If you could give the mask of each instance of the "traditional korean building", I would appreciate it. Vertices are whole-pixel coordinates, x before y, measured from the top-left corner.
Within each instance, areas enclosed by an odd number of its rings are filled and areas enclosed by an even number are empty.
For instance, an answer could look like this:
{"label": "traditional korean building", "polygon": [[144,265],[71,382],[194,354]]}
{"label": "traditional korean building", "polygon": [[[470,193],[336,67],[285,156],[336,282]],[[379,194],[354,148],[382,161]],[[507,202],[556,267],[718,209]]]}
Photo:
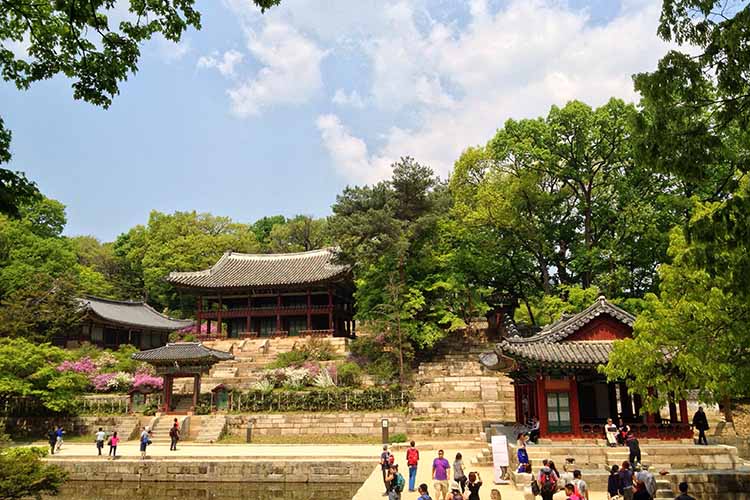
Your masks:
{"label": "traditional korean building", "polygon": [[693,437],[689,426],[686,401],[679,401],[679,417],[676,403],[671,403],[666,417],[641,412],[641,398],[629,396],[625,382],[611,383],[597,370],[598,366],[607,363],[615,341],[631,337],[635,317],[600,296],[595,303],[580,313],[563,318],[530,337],[522,337],[511,331],[510,336],[497,343],[495,351],[482,356],[482,363],[493,369],[507,371],[514,384],[517,423],[526,423],[533,417],[539,418],[541,435],[548,438],[603,437],[606,419],[622,417],[638,435],[665,438]]}
{"label": "traditional korean building", "polygon": [[232,252],[225,253],[210,269],[192,272],[171,272],[167,279],[184,294],[194,295],[196,299],[196,334],[203,321],[207,323],[206,331],[211,333],[211,322],[224,326],[220,330],[230,338],[310,335],[319,336],[351,337],[355,335],[353,283],[349,267],[334,263],[334,249],[327,248],[307,252],[280,254],[248,254]]}
{"label": "traditional korean building", "polygon": [[118,301],[90,296],[86,296],[78,300],[81,306],[82,318],[80,329],[54,341],[56,344],[73,347],[85,341],[101,347],[115,349],[124,344],[130,344],[141,349],[148,349],[165,345],[168,341],[170,333],[193,325],[193,320],[179,320],[162,314],[143,302]]}

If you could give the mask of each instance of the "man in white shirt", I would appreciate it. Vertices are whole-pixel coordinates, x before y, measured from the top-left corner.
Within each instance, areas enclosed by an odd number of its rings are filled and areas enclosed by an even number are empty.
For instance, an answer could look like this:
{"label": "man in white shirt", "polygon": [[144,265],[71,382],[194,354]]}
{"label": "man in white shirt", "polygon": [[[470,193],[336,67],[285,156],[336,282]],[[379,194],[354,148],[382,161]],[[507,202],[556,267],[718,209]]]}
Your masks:
{"label": "man in white shirt", "polygon": [[104,429],[100,427],[97,433],[96,434],[95,440],[96,442],[96,446],[98,450],[98,455],[102,456],[102,451],[104,444],[105,439],[106,437],[106,433],[102,430]]}

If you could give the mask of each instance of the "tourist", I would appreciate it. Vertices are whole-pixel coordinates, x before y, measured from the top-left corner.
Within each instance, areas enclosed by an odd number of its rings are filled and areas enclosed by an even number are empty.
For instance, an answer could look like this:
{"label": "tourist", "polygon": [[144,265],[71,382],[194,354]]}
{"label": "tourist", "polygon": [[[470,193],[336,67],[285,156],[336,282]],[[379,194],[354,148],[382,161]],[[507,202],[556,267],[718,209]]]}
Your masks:
{"label": "tourist", "polygon": [[632,432],[629,432],[627,439],[627,445],[629,449],[629,461],[631,465],[635,466],[636,464],[640,464],[641,460],[641,452],[638,440]]}
{"label": "tourist", "polygon": [[692,424],[693,428],[699,431],[698,444],[708,445],[705,433],[709,428],[707,417],[702,407],[699,407],[697,411],[693,417]]}
{"label": "tourist", "polygon": [[608,418],[605,427],[605,433],[608,446],[613,447],[617,447],[617,439],[618,429],[611,418]]}
{"label": "tourist", "polygon": [[629,433],[630,433],[630,429],[629,425],[625,424],[622,418],[619,418],[618,423],[618,433],[617,440],[620,445],[626,445],[626,439]]}
{"label": "tourist", "polygon": [[141,461],[146,459],[147,446],[151,443],[150,436],[151,432],[148,427],[144,427],[141,434],[140,439],[140,443]]}
{"label": "tourist", "polygon": [[451,484],[450,491],[451,489],[449,499],[452,500],[464,500],[464,496],[463,495],[460,491],[460,484],[456,481],[454,480]]}
{"label": "tourist", "polygon": [[624,461],[618,473],[619,480],[623,498],[625,500],[632,500],[633,498],[634,492],[633,475],[630,469],[630,462]]}
{"label": "tourist", "polygon": [[695,498],[689,495],[688,494],[688,483],[686,482],[681,482],[678,487],[679,491],[680,491],[680,495],[675,498],[675,500],[695,500]]}
{"label": "tourist", "polygon": [[389,484],[388,493],[388,500],[400,500],[405,485],[405,481],[402,475],[398,471],[398,464],[391,464],[387,476],[388,486]]}
{"label": "tourist", "polygon": [[532,418],[532,425],[529,434],[529,439],[536,445],[540,436],[540,421],[536,416]]}
{"label": "tourist", "polygon": [[179,431],[179,425],[178,418],[174,418],[173,421],[173,427],[177,428]]}
{"label": "tourist", "polygon": [[466,486],[469,491],[469,495],[467,500],[480,500],[479,491],[482,485],[481,477],[478,472],[470,472],[468,475],[468,481]]}
{"label": "tourist", "polygon": [[491,491],[491,495],[490,500],[502,500],[502,497],[500,491],[497,489],[492,489]]}
{"label": "tourist", "polygon": [[453,471],[454,481],[458,482],[460,486],[462,495],[465,491],[465,487],[467,479],[463,467],[462,455],[459,451],[456,455],[455,459],[453,463]]}
{"label": "tourist", "polygon": [[104,446],[105,436],[106,438],[106,433],[104,432],[102,427],[101,426],[96,434],[95,440],[96,446],[96,447],[98,451],[98,455],[101,456],[102,454],[102,450]]}
{"label": "tourist", "polygon": [[517,471],[519,473],[532,473],[530,462],[526,448],[526,435],[522,433],[518,435],[518,439],[517,441],[518,445],[517,456],[519,464]]}
{"label": "tourist", "polygon": [[418,491],[420,495],[417,500],[432,500],[432,499],[428,493],[428,488],[427,484],[421,483],[418,488]]}
{"label": "tourist", "polygon": [[120,438],[119,439],[117,431],[114,431],[112,435],[108,440],[109,446],[109,459],[116,460],[116,453]]}
{"label": "tourist", "polygon": [[59,452],[63,444],[63,437],[65,432],[64,431],[62,426],[57,426],[56,434],[56,438],[55,451]]}
{"label": "tourist", "polygon": [[432,477],[436,494],[436,499],[446,500],[450,476],[450,464],[447,459],[444,458],[444,450],[438,450],[438,457],[434,459],[432,469]]}
{"label": "tourist", "polygon": [[657,487],[655,478],[653,474],[649,471],[648,465],[642,465],[641,470],[636,473],[635,477],[638,483],[643,485],[650,498],[652,498],[655,496]]}
{"label": "tourist", "polygon": [[581,496],[575,492],[575,486],[570,483],[565,485],[565,487],[566,499],[571,500],[583,500]]}
{"label": "tourist", "polygon": [[584,500],[589,500],[589,492],[587,484],[582,478],[582,474],[580,470],[573,470],[573,479],[572,483],[575,487],[575,492]]}
{"label": "tourist", "polygon": [[[548,465],[549,467],[554,473],[558,479],[559,480],[561,476],[554,462],[555,461],[549,460]],[[563,484],[568,484],[566,483],[560,483]]]}
{"label": "tourist", "polygon": [[57,430],[53,427],[48,433],[48,440],[50,447],[50,455],[54,455],[57,442]]}
{"label": "tourist", "polygon": [[566,458],[566,462],[563,467],[563,473],[560,474],[559,477],[561,484],[574,483],[574,477],[573,470],[575,469],[574,460],[573,458]]}
{"label": "tourist", "polygon": [[558,489],[559,476],[550,468],[548,459],[544,459],[538,477],[538,482],[540,489],[540,493],[543,500],[552,500],[554,494]]}
{"label": "tourist", "polygon": [[409,492],[415,492],[415,484],[418,465],[419,457],[419,452],[415,445],[415,441],[411,441],[410,446],[407,450],[406,455],[406,460],[409,471]]}
{"label": "tourist", "polygon": [[388,449],[388,445],[384,443],[383,450],[380,456],[380,461],[382,474],[385,490],[383,496],[387,496],[389,491],[389,484],[387,479],[390,466],[393,462],[393,458],[391,454]]}
{"label": "tourist", "polygon": [[619,468],[617,465],[613,465],[610,471],[607,486],[608,500],[622,497],[622,490],[619,475]]}
{"label": "tourist", "polygon": [[171,440],[170,451],[176,451],[176,446],[178,441],[180,437],[180,433],[178,424],[175,418],[174,424],[171,428],[169,432],[170,440]]}

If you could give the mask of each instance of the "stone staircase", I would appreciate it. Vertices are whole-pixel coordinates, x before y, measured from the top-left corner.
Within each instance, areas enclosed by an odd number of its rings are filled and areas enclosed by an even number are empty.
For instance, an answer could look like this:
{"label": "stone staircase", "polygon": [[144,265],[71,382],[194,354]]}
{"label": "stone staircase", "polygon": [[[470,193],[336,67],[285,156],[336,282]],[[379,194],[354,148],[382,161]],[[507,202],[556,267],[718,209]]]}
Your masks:
{"label": "stone staircase", "polygon": [[171,439],[168,433],[173,425],[173,419],[177,418],[180,429],[183,429],[184,424],[186,417],[184,416],[179,416],[175,417],[170,415],[166,415],[159,417],[153,422],[151,438],[152,444],[171,444]]}
{"label": "stone staircase", "polygon": [[657,499],[674,499],[676,495],[672,490],[670,481],[662,478],[656,475],[656,485],[657,489],[654,498]]}
{"label": "stone staircase", "polygon": [[222,415],[204,415],[199,418],[193,417],[193,425],[197,424],[198,430],[195,442],[200,443],[212,443],[217,442],[221,435],[225,432],[227,425],[226,416]]}

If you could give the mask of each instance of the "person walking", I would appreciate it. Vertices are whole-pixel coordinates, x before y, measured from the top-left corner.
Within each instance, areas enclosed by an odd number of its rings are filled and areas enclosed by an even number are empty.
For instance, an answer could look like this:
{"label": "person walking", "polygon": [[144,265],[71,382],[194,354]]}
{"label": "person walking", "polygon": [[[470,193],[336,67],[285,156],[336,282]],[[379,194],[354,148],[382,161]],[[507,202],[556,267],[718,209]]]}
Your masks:
{"label": "person walking", "polygon": [[632,472],[630,469],[630,462],[624,461],[618,474],[622,495],[624,500],[633,500],[634,491],[633,476]]}
{"label": "person walking", "polygon": [[409,471],[409,481],[408,486],[409,492],[414,492],[419,458],[419,452],[415,445],[415,441],[410,441],[410,446],[407,450],[406,455],[406,460]]}
{"label": "person walking", "polygon": [[171,440],[170,451],[177,451],[176,446],[178,441],[180,437],[180,433],[178,424],[176,420],[169,432],[170,440]]}
{"label": "person walking", "polygon": [[96,434],[95,440],[97,451],[98,449],[98,455],[101,456],[102,454],[102,450],[104,446],[104,442],[106,437],[106,433],[104,432],[102,427],[100,427]]}
{"label": "person walking", "polygon": [[118,446],[120,439],[118,435],[117,431],[114,431],[112,435],[108,440],[109,446],[109,459],[113,460],[116,459],[117,446]]}
{"label": "person walking", "polygon": [[141,460],[145,460],[147,455],[147,446],[151,443],[150,436],[151,431],[148,427],[144,427],[141,434],[140,439],[140,444]]}
{"label": "person walking", "polygon": [[388,495],[388,500],[401,500],[401,494],[403,491],[405,485],[405,481],[402,475],[398,471],[398,464],[392,464],[389,469],[387,476],[389,486]]}
{"label": "person walking", "polygon": [[65,432],[64,431],[62,426],[57,426],[56,434],[56,438],[55,451],[59,453],[60,450],[63,444],[63,436]]}
{"label": "person walking", "polygon": [[454,481],[460,485],[462,495],[465,491],[465,487],[467,479],[464,471],[462,458],[462,454],[460,452],[456,454],[455,459],[452,466],[453,468],[453,473]]}
{"label": "person walking", "polygon": [[518,435],[517,446],[518,446],[517,453],[517,457],[519,465],[517,472],[520,473],[532,473],[532,471],[526,447],[526,435],[522,433]]}
{"label": "person walking", "polygon": [[418,493],[421,495],[416,499],[419,500],[432,500],[428,492],[428,488],[427,484],[423,483],[421,484],[420,484],[418,488]]}
{"label": "person walking", "polygon": [[450,476],[450,470],[451,466],[447,459],[444,458],[444,450],[438,450],[438,457],[433,460],[432,473],[436,495],[436,499],[446,500]]}
{"label": "person walking", "polygon": [[544,459],[538,477],[538,482],[540,489],[542,500],[552,500],[555,493],[558,489],[559,476],[555,472],[549,465],[550,463],[548,459]]}
{"label": "person walking", "polygon": [[469,494],[467,500],[480,500],[479,491],[482,485],[482,481],[479,472],[470,472],[468,475],[468,481],[466,485],[467,489],[469,490]]}
{"label": "person walking", "polygon": [[627,444],[629,451],[629,460],[630,464],[634,467],[641,462],[641,452],[638,440],[632,432],[629,432],[627,439]]}
{"label": "person walking", "polygon": [[622,490],[619,475],[619,469],[618,465],[613,465],[610,471],[610,474],[608,478],[607,488],[608,500],[611,500],[615,498],[620,498],[622,495]]}
{"label": "person walking", "polygon": [[57,432],[55,428],[52,428],[48,433],[48,442],[50,446],[50,454],[53,455],[55,454],[55,450],[57,442]]}
{"label": "person walking", "polygon": [[380,457],[381,470],[385,489],[383,496],[387,496],[389,491],[389,483],[387,479],[390,468],[390,466],[393,462],[392,456],[388,449],[388,445],[384,443]]}
{"label": "person walking", "polygon": [[589,500],[589,492],[587,484],[582,478],[582,474],[580,470],[573,470],[573,479],[572,483],[575,487],[575,492],[584,500]]}
{"label": "person walking", "polygon": [[657,488],[656,481],[654,475],[650,471],[648,465],[641,465],[641,471],[636,472],[635,476],[638,483],[643,485],[645,489],[648,494],[649,498],[654,498]]}
{"label": "person walking", "polygon": [[680,494],[674,499],[677,500],[696,500],[695,498],[689,495],[688,494],[688,483],[686,482],[681,482],[678,487]]}
{"label": "person walking", "polygon": [[699,431],[698,444],[708,445],[707,440],[705,433],[709,428],[707,417],[702,407],[699,407],[697,411],[694,415],[692,421],[693,428]]}
{"label": "person walking", "polygon": [[565,485],[566,500],[583,500],[581,496],[575,492],[575,485],[571,483],[569,483]]}

